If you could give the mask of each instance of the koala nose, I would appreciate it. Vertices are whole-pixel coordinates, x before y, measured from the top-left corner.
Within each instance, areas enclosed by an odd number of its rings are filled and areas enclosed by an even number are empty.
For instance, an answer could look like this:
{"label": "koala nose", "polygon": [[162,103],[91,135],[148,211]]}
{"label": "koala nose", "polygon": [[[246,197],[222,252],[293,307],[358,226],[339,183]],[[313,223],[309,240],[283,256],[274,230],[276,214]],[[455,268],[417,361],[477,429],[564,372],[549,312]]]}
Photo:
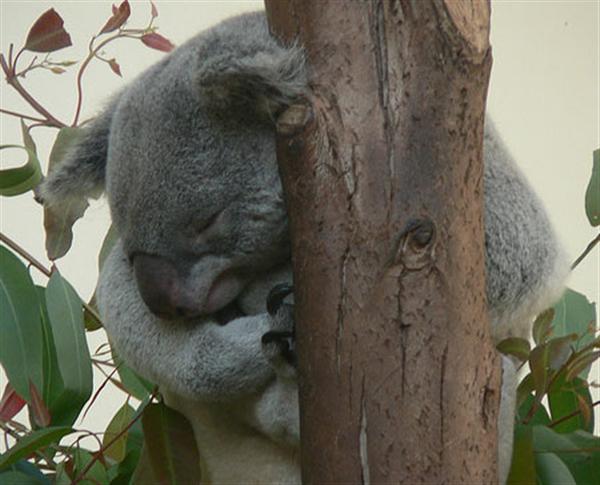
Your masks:
{"label": "koala nose", "polygon": [[169,320],[194,318],[200,315],[199,305],[194,300],[194,295],[190,295],[183,284],[182,279],[173,263],[163,257],[141,253],[136,253],[133,258],[134,272],[140,294],[144,302],[151,312],[163,319]]}

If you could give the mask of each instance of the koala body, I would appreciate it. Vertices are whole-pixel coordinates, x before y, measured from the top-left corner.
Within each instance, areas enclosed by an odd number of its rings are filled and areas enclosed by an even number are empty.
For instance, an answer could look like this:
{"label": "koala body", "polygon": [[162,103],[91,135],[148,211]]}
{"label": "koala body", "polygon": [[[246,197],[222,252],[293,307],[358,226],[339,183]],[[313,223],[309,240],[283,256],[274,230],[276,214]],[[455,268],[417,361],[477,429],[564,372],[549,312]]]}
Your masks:
{"label": "koala body", "polygon": [[[232,18],[190,40],[132,82],[94,122],[61,166],[41,186],[40,193],[46,204],[59,208],[63,202],[107,193],[113,221],[120,238],[106,262],[99,281],[98,300],[103,321],[112,343],[131,367],[160,386],[168,403],[189,418],[196,432],[205,482],[300,483],[297,451],[299,442],[297,389],[294,367],[279,355],[278,347],[261,342],[267,332],[293,330],[291,307],[285,304],[271,312],[264,311],[268,292],[276,283],[291,282],[290,249],[286,212],[276,163],[274,116],[307,88],[301,48],[282,46],[271,37],[262,12]],[[532,317],[559,297],[569,268],[543,209],[500,140],[491,122],[487,119],[484,143],[485,171],[484,176],[487,289],[492,332],[496,338],[527,335]],[[516,378],[513,365],[505,359],[500,429],[500,476],[504,483],[510,463]]]}

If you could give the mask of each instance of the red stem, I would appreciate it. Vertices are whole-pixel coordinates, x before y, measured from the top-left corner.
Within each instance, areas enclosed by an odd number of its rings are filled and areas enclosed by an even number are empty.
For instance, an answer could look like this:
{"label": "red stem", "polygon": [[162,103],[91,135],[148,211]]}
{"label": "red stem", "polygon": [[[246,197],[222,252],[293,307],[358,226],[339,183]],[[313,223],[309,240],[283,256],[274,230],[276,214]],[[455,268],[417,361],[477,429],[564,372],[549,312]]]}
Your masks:
{"label": "red stem", "polygon": [[[66,127],[66,124],[58,120],[39,103],[20,83],[16,77],[14,68],[15,64],[11,66],[8,65],[4,56],[0,53],[0,65],[6,76],[7,83],[11,86],[20,94],[22,98],[26,100],[31,107],[44,117],[48,127],[49,126],[60,128]],[[20,51],[17,55],[17,59],[20,53]]]}

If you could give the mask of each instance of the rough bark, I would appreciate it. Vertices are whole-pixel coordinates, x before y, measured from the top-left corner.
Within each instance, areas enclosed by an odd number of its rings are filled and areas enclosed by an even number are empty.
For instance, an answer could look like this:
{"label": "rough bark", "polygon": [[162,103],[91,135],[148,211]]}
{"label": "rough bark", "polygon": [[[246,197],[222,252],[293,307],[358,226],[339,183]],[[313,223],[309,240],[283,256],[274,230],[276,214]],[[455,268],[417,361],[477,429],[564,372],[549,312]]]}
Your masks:
{"label": "rough bark", "polygon": [[294,272],[300,380],[302,467],[304,483],[496,483],[496,424],[499,399],[500,365],[490,337],[486,311],[482,209],[482,145],[484,110],[491,59],[488,39],[490,10],[488,1],[420,0],[368,1],[265,0],[271,31],[287,43],[296,39],[305,47],[311,90],[306,99],[283,114],[278,122],[278,155],[290,218]]}

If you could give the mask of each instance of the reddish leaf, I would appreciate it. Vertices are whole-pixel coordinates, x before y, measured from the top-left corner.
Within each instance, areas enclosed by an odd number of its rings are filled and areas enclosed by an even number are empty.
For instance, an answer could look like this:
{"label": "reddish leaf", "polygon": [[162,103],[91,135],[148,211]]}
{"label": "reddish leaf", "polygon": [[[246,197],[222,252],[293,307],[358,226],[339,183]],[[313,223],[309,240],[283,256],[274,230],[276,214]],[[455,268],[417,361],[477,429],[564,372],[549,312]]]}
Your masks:
{"label": "reddish leaf", "polygon": [[30,408],[32,412],[35,423],[42,427],[46,427],[50,424],[51,420],[51,416],[49,411],[37,389],[35,385],[30,381],[29,387],[32,400],[30,404]]}
{"label": "reddish leaf", "polygon": [[31,28],[28,34],[25,44],[24,49],[36,52],[52,52],[72,45],[70,37],[63,27],[64,21],[54,9],[50,9],[40,16]]}
{"label": "reddish leaf", "polygon": [[63,68],[55,66],[54,66],[50,68],[51,72],[52,72],[55,74],[61,74],[67,71]]}
{"label": "reddish leaf", "polygon": [[174,49],[175,46],[169,40],[157,33],[153,32],[153,33],[144,34],[141,38],[142,42],[149,47],[165,52],[169,52]]}
{"label": "reddish leaf", "polygon": [[115,59],[110,59],[108,62],[110,67],[113,72],[119,76],[122,76],[120,68],[120,66],[116,61]]}
{"label": "reddish leaf", "polygon": [[156,18],[158,16],[158,12],[156,7],[153,1],[152,0],[150,1],[151,5],[151,14],[152,18]]}
{"label": "reddish leaf", "polygon": [[124,0],[119,6],[118,8],[113,5],[112,8],[113,15],[109,19],[101,30],[100,34],[111,32],[119,28],[126,22],[129,17],[131,12],[130,7],[128,0]]}
{"label": "reddish leaf", "polygon": [[26,403],[26,401],[18,395],[10,383],[8,383],[5,388],[0,404],[0,421],[6,422],[10,420],[23,408]]}

